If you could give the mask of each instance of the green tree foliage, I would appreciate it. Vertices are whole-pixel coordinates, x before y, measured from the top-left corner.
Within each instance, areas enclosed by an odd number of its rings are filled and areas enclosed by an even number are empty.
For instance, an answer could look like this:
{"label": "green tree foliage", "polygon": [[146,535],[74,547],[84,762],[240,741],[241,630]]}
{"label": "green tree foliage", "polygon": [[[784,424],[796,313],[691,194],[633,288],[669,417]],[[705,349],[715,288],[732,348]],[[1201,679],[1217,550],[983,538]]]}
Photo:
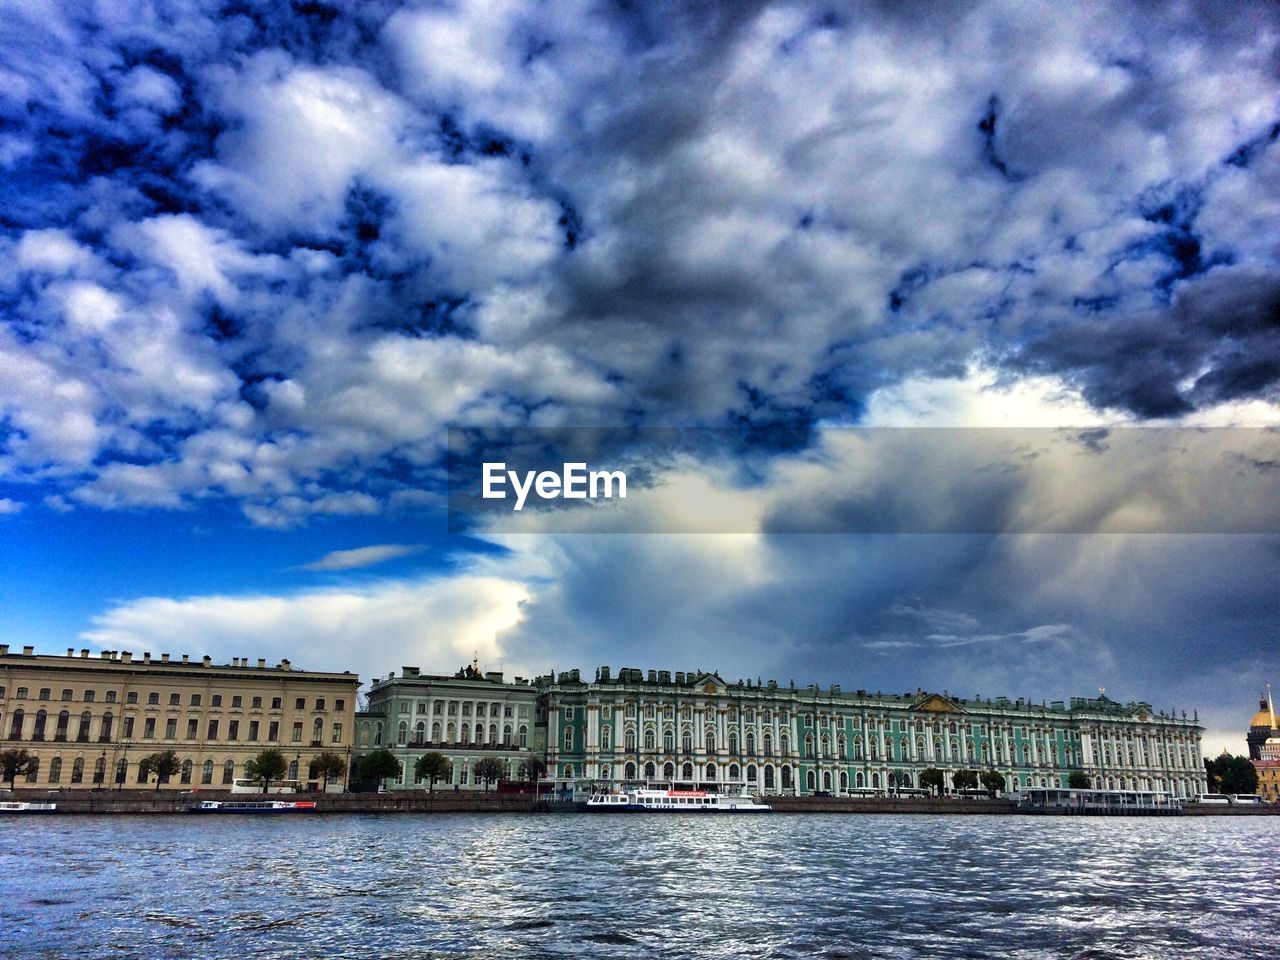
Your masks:
{"label": "green tree foliage", "polygon": [[486,792],[491,784],[503,776],[506,769],[505,763],[496,757],[486,757],[477,762],[474,769],[476,778],[484,783]]}
{"label": "green tree foliage", "polygon": [[936,768],[928,768],[920,773],[919,782],[921,787],[928,789],[939,795],[943,790],[945,786],[945,776],[943,772]]}
{"label": "green tree foliage", "polygon": [[1068,776],[1068,787],[1071,789],[1090,789],[1090,783],[1089,777],[1082,771],[1072,771]]}
{"label": "green tree foliage", "polygon": [[986,771],[981,774],[980,780],[983,786],[993,798],[998,792],[1003,792],[1006,786],[1006,781],[1003,775],[994,771]]}
{"label": "green tree foliage", "polygon": [[339,779],[346,773],[347,765],[345,759],[339,754],[332,752],[325,752],[314,758],[310,764],[309,777],[322,779],[322,790],[326,790],[330,781]]}
{"label": "green tree foliage", "polygon": [[288,769],[288,762],[283,753],[277,749],[268,749],[261,752],[246,762],[245,771],[248,777],[252,779],[262,781],[264,793],[269,792],[270,782],[284,777]]}
{"label": "green tree foliage", "polygon": [[1257,777],[1256,770],[1247,758],[1242,756],[1232,756],[1225,754],[1218,757],[1204,760],[1209,786],[1209,791],[1227,794],[1251,794],[1257,791]]}
{"label": "green tree foliage", "polygon": [[169,750],[150,754],[142,758],[139,765],[144,776],[149,778],[153,773],[157,777],[155,790],[159,791],[160,786],[181,770],[181,763],[175,751]]}
{"label": "green tree foliage", "polygon": [[17,777],[26,774],[34,757],[28,750],[19,748],[0,750],[0,773],[5,781],[12,787],[15,783]]}
{"label": "green tree foliage", "polygon": [[435,782],[448,778],[450,771],[450,764],[447,758],[441,753],[432,751],[419,756],[415,764],[414,772],[416,780],[426,780],[429,784],[429,791],[433,794]]}
{"label": "green tree foliage", "polygon": [[363,781],[373,781],[380,782],[388,778],[399,778],[402,771],[402,765],[387,748],[379,748],[360,758],[357,763],[358,778]]}
{"label": "green tree foliage", "polygon": [[978,776],[974,771],[956,771],[952,776],[952,781],[954,786],[957,790],[968,789],[974,789],[978,787]]}

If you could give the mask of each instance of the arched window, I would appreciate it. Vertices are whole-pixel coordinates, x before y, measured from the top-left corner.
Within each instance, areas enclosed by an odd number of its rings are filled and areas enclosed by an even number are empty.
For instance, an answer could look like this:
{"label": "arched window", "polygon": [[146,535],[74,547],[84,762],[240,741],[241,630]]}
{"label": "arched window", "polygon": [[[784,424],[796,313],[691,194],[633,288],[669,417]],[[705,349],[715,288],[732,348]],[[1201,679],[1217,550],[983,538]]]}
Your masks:
{"label": "arched window", "polygon": [[55,733],[55,741],[66,741],[68,737],[68,732],[70,715],[68,711],[64,710],[59,713],[58,721]]}
{"label": "arched window", "polygon": [[779,747],[782,756],[790,756],[790,746],[789,737],[785,732],[779,736]]}
{"label": "arched window", "polygon": [[48,783],[59,783],[61,779],[61,775],[63,762],[61,756],[55,756],[50,763],[49,776]]}
{"label": "arched window", "polygon": [[816,778],[814,770],[809,770],[806,777],[807,789],[812,793],[816,788]]}
{"label": "arched window", "polygon": [[426,728],[425,721],[421,720],[416,722],[414,730],[414,741],[415,745],[421,745],[425,742]]}
{"label": "arched window", "polygon": [[839,758],[847,760],[849,756],[846,737],[842,733],[838,738],[837,745]]}
{"label": "arched window", "polygon": [[489,724],[489,737],[488,742],[491,744],[498,744],[498,728],[496,724]]}
{"label": "arched window", "polygon": [[746,752],[748,756],[755,756],[755,737],[753,732],[748,731],[745,736],[745,740]]}
{"label": "arched window", "polygon": [[[323,738],[323,718],[317,716],[313,721],[313,727],[311,739],[313,745],[317,745],[321,743]],[[424,725],[419,721],[418,728],[420,733]]]}
{"label": "arched window", "polygon": [[627,728],[624,734],[624,738],[625,748],[627,752],[635,752],[636,746],[636,736],[634,728]]}
{"label": "arched window", "polygon": [[611,727],[605,724],[601,729],[600,750],[607,752],[611,751]]}
{"label": "arched window", "polygon": [[736,763],[730,765],[728,773],[728,779],[732,782],[737,782],[740,778],[740,768]]}
{"label": "arched window", "polygon": [[705,774],[705,779],[709,781],[716,781],[716,766],[713,762],[706,765]]}
{"label": "arched window", "polygon": [[675,775],[675,768],[673,763],[669,762],[664,764],[663,771],[663,777],[667,780],[673,780]]}
{"label": "arched window", "polygon": [[751,764],[746,767],[746,781],[753,784],[757,779],[757,769],[755,765]]}
{"label": "arched window", "polygon": [[848,772],[841,772],[839,778],[840,790],[845,793],[848,789]]}
{"label": "arched window", "polygon": [[43,741],[45,738],[45,734],[47,719],[47,712],[42,709],[37,712],[31,739],[34,741]]}
{"label": "arched window", "polygon": [[765,790],[772,790],[775,784],[774,769],[772,765],[766,765],[764,769],[764,777],[763,782]]}
{"label": "arched window", "polygon": [[664,731],[663,741],[664,745],[664,752],[669,753],[674,752],[674,732],[669,729]]}
{"label": "arched window", "polygon": [[878,773],[873,773],[871,777],[871,787],[874,789],[878,789],[880,786],[880,778]]}
{"label": "arched window", "polygon": [[460,725],[461,743],[465,745],[470,744],[470,733],[471,729],[470,724],[464,723]]}
{"label": "arched window", "polygon": [[772,732],[766,730],[763,735],[762,744],[765,757],[772,756]]}
{"label": "arched window", "polygon": [[375,729],[374,745],[378,746],[382,745],[383,739],[383,731],[381,723],[377,723]]}
{"label": "arched window", "polygon": [[32,784],[36,783],[38,779],[40,762],[39,757],[32,757],[28,765],[26,779],[27,783]]}
{"label": "arched window", "polygon": [[687,754],[692,752],[692,733],[686,728],[682,734],[682,752]]}
{"label": "arched window", "polygon": [[652,780],[655,776],[655,765],[652,761],[645,763],[644,772],[645,779]]}
{"label": "arched window", "polygon": [[9,735],[9,740],[20,740],[21,738],[23,724],[25,715],[23,709],[16,709],[12,715],[11,727]]}
{"label": "arched window", "polygon": [[682,770],[682,779],[685,781],[692,781],[694,777],[693,765],[690,763],[684,763]]}
{"label": "arched window", "polygon": [[222,778],[222,783],[226,785],[234,783],[234,773],[235,765],[233,760],[229,759],[223,763]]}
{"label": "arched window", "polygon": [[512,746],[513,736],[512,726],[509,724],[504,724],[503,731],[503,745],[508,747]]}
{"label": "arched window", "polygon": [[476,722],[474,730],[475,738],[475,743],[479,745],[484,742],[484,725]]}
{"label": "arched window", "polygon": [[408,737],[408,726],[407,721],[401,720],[398,725],[397,743],[400,745],[405,745]]}
{"label": "arched window", "polygon": [[290,761],[287,774],[287,779],[294,780],[298,779],[299,767],[299,762],[297,759]]}
{"label": "arched window", "polygon": [[729,754],[737,756],[739,752],[738,747],[738,738],[736,732],[729,732],[727,742]]}
{"label": "arched window", "polygon": [[105,783],[106,771],[106,761],[104,756],[99,756],[95,761],[94,767],[93,782],[96,785],[101,785]]}
{"label": "arched window", "polygon": [[190,784],[192,780],[193,764],[191,760],[187,759],[182,762],[180,770],[180,784]]}
{"label": "arched window", "polygon": [[451,722],[447,724],[446,740],[450,743],[456,742],[456,731],[454,723]]}
{"label": "arched window", "polygon": [[111,741],[113,722],[113,714],[109,711],[103,715],[101,722],[99,736],[99,742],[106,743]]}
{"label": "arched window", "polygon": [[564,731],[563,749],[567,752],[573,752],[573,735],[574,731],[572,726],[567,726]]}
{"label": "arched window", "polygon": [[439,743],[441,734],[441,725],[439,721],[435,721],[432,725],[431,732],[431,741],[434,743]]}
{"label": "arched window", "polygon": [[80,718],[77,736],[77,742],[88,742],[90,734],[91,715],[87,710],[81,714]]}
{"label": "arched window", "polygon": [[202,765],[201,785],[210,785],[213,783],[214,769],[214,762],[210,759],[206,759]]}
{"label": "arched window", "polygon": [[114,782],[119,785],[125,784],[128,764],[126,759],[119,759],[116,764],[115,775]]}
{"label": "arched window", "polygon": [[527,746],[527,726],[521,725],[518,732],[519,740],[518,745],[523,748]]}
{"label": "arched window", "polygon": [[783,788],[787,789],[792,787],[792,771],[789,765],[784,765],[781,769],[781,783]]}
{"label": "arched window", "polygon": [[84,762],[83,758],[76,758],[73,762],[71,777],[71,783],[81,783],[83,780],[84,766]]}
{"label": "arched window", "polygon": [[625,779],[630,780],[635,779],[635,772],[636,768],[634,762],[629,762],[625,764],[624,773]]}
{"label": "arched window", "polygon": [[823,789],[830,792],[832,788],[831,773],[828,771],[824,771],[822,775]]}

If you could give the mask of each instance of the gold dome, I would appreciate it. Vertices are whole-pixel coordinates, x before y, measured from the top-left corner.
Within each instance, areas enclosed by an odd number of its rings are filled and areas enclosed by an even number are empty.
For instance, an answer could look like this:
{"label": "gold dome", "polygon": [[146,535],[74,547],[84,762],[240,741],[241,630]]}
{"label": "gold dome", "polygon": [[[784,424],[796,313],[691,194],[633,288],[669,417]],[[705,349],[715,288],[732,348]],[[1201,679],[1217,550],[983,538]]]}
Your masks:
{"label": "gold dome", "polygon": [[1250,723],[1250,728],[1257,728],[1272,729],[1273,725],[1271,715],[1268,710],[1264,709],[1257,712],[1253,717]]}

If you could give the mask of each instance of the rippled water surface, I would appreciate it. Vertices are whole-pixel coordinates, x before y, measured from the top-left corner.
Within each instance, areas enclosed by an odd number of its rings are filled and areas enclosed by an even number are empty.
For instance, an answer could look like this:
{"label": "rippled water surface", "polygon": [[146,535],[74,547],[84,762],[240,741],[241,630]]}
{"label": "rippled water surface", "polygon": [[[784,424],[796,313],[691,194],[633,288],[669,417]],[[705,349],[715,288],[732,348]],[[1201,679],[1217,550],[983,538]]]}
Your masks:
{"label": "rippled water surface", "polygon": [[1077,819],[1017,817],[779,815],[735,818],[566,815],[301,816],[292,818],[60,817],[0,821],[0,953],[6,957],[411,958],[470,956],[609,957],[1273,957],[1280,948],[1280,901],[1275,880],[1280,818]]}

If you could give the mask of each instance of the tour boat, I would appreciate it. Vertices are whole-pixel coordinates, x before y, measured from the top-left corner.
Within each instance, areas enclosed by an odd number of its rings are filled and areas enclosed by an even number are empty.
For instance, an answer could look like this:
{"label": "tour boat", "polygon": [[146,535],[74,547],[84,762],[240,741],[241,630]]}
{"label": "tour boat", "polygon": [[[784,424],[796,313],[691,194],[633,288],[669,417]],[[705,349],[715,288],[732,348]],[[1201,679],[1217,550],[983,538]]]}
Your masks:
{"label": "tour boat", "polygon": [[203,814],[272,814],[306,812],[315,812],[317,804],[311,801],[202,801],[187,807],[187,812]]}
{"label": "tour boat", "polygon": [[56,811],[56,804],[51,802],[1,801],[0,806],[0,814],[15,813],[50,813]]}
{"label": "tour boat", "polygon": [[772,811],[771,807],[745,791],[738,794],[721,794],[698,790],[628,788],[620,791],[596,794],[588,799],[586,809],[591,812],[652,812],[675,813],[763,813]]}

